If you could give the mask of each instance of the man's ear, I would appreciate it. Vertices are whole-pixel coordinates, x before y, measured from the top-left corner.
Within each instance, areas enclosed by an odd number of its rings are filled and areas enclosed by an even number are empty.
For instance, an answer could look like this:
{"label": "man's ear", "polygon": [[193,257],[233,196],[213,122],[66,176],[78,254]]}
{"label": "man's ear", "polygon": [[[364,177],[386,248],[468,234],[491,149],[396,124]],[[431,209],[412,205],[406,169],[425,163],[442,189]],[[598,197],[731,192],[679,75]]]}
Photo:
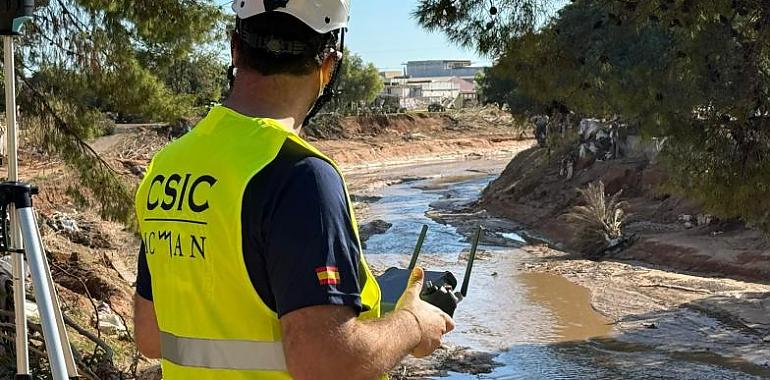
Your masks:
{"label": "man's ear", "polygon": [[335,69],[337,65],[341,63],[341,58],[342,58],[340,54],[335,52],[336,53],[329,54],[324,61],[321,67],[321,69],[324,81],[324,87],[330,83]]}

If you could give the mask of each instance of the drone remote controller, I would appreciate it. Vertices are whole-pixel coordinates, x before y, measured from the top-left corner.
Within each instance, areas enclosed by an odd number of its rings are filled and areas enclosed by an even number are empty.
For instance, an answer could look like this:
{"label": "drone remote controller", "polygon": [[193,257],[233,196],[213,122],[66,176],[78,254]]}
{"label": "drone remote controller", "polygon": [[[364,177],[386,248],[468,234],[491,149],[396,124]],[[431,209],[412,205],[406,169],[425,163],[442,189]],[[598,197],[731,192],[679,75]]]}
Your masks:
{"label": "drone remote controller", "polygon": [[[479,242],[483,230],[480,226],[475,235],[469,257],[464,280],[460,292],[456,291],[458,284],[456,277],[450,272],[425,271],[425,280],[420,297],[424,301],[439,308],[447,314],[453,317],[460,302],[467,296],[469,283]],[[382,293],[382,309],[386,312],[394,310],[397,303],[406,288],[410,276],[417,264],[417,260],[427,233],[428,227],[424,225],[408,269],[390,268],[378,279]]]}

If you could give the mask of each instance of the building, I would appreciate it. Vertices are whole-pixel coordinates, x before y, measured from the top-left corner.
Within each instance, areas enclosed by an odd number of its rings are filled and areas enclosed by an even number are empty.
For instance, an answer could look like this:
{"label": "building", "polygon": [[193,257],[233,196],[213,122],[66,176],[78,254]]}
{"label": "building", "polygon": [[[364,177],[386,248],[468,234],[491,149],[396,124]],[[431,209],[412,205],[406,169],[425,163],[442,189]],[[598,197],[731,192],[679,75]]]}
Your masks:
{"label": "building", "polygon": [[427,61],[410,61],[406,63],[406,70],[407,76],[415,78],[450,77],[459,77],[465,79],[474,79],[476,75],[485,68],[479,67],[472,67],[472,62],[469,60],[431,60]]}
{"label": "building", "polygon": [[461,108],[477,102],[478,98],[475,81],[475,76],[485,68],[471,67],[471,61],[465,60],[436,60],[434,61],[411,61],[406,64],[406,72],[389,71],[380,73],[386,87],[380,95],[383,100],[391,104],[398,104],[400,108],[411,110],[420,109],[427,109],[429,105],[437,103],[449,108]]}
{"label": "building", "polygon": [[386,82],[392,79],[405,76],[405,73],[399,70],[390,70],[388,71],[381,71],[380,74],[381,78]]}

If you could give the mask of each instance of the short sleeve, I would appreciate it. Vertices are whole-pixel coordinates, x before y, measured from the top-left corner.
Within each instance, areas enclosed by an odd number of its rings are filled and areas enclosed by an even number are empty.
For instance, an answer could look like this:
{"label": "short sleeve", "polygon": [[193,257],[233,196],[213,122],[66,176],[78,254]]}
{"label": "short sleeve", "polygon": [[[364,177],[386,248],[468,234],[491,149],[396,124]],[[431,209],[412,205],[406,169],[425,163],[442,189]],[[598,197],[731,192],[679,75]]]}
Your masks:
{"label": "short sleeve", "polygon": [[293,165],[288,178],[277,197],[271,211],[263,222],[262,236],[264,244],[266,269],[279,317],[303,308],[322,305],[337,305],[350,306],[357,314],[362,312],[359,281],[360,252],[357,238],[353,230],[345,188],[340,174],[326,161],[316,158],[305,158]]}
{"label": "short sleeve", "polygon": [[136,291],[138,295],[147,300],[152,301],[153,297],[150,271],[147,262],[145,247],[143,243],[140,248],[137,264],[137,270]]}

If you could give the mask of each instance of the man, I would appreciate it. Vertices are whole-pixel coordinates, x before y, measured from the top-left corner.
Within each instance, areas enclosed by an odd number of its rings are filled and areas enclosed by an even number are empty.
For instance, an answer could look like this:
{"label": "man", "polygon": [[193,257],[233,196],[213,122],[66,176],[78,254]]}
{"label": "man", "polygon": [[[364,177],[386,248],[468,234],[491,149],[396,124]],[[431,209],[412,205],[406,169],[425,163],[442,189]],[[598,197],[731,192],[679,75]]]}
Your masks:
{"label": "man", "polygon": [[232,55],[236,70],[231,95],[189,133],[168,146],[155,157],[137,194],[137,214],[143,240],[135,301],[136,344],[146,357],[161,358],[165,380],[188,379],[378,379],[410,353],[419,357],[430,355],[440,344],[443,335],[455,328],[449,316],[419,299],[424,273],[416,269],[396,311],[384,317],[379,314],[380,290],[362,255],[355,218],[344,182],[334,163],[296,135],[309,113],[332,80],[341,56],[338,44],[348,20],[349,0],[238,0],[232,5],[238,16],[236,31],[232,34]]}

